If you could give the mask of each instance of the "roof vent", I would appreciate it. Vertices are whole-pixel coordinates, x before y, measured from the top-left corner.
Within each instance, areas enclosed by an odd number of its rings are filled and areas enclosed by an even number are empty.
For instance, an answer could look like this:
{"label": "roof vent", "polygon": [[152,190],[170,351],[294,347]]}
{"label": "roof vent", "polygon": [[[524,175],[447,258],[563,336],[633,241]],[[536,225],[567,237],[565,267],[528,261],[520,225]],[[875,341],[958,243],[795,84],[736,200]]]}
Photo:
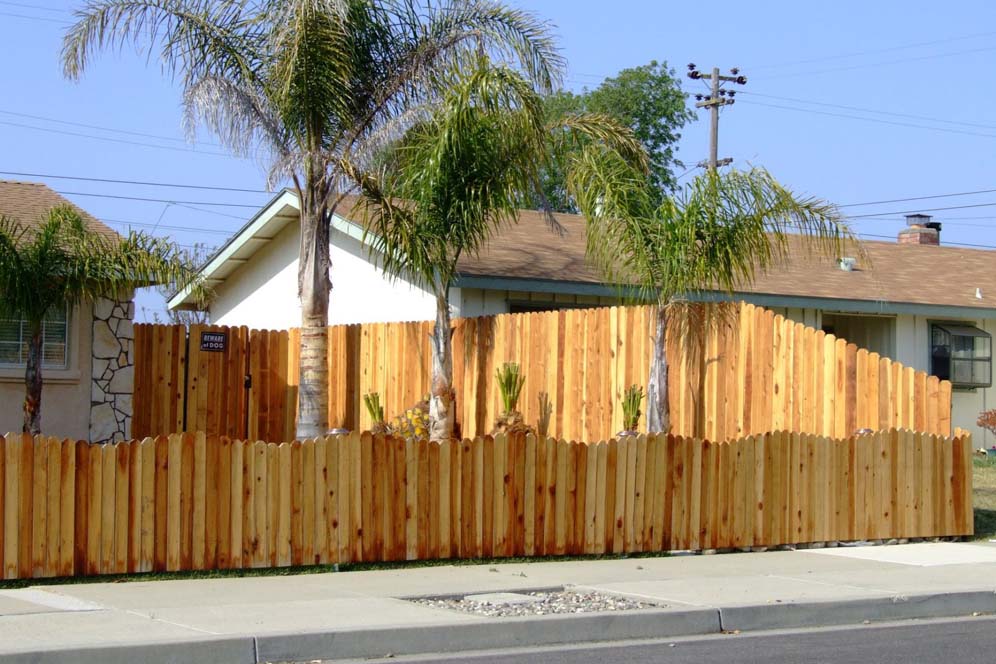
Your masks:
{"label": "roof vent", "polygon": [[844,271],[850,272],[854,271],[856,264],[856,258],[852,257],[841,257],[838,262],[840,269]]}

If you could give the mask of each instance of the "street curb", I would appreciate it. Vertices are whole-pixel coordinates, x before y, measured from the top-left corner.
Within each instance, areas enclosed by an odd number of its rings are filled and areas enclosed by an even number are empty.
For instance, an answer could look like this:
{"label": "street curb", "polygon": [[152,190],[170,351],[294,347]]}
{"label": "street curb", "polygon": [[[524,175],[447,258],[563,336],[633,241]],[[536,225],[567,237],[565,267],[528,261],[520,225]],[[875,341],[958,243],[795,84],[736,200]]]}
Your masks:
{"label": "street curb", "polygon": [[616,613],[553,615],[504,619],[495,621],[369,629],[354,629],[335,632],[294,633],[260,636],[256,638],[259,661],[288,661],[333,658],[337,659],[379,657],[391,654],[415,654],[552,645],[599,641],[617,641],[667,636],[685,636],[720,632],[719,614],[715,608],[676,611],[653,610]]}
{"label": "street curb", "polygon": [[0,664],[130,664],[138,661],[149,664],[175,664],[200,661],[224,664],[362,658],[526,647],[705,635],[737,630],[742,632],[844,625],[919,618],[949,618],[981,613],[996,614],[996,591],[971,591],[961,592],[866,598],[850,600],[769,604],[680,610],[654,610],[537,616],[417,626],[403,626],[210,637],[197,639],[0,653]]}
{"label": "street curb", "polygon": [[202,639],[152,642],[109,645],[89,645],[51,650],[39,650],[0,654],[0,664],[133,664],[138,661],[147,664],[176,664],[194,662],[212,662],[238,664],[257,664],[254,640],[251,636],[233,636],[211,637]]}
{"label": "street curb", "polygon": [[996,613],[996,591],[968,591],[962,592],[825,601],[784,603],[733,607],[723,607],[719,609],[722,629],[726,631],[753,631],[842,625],[920,618],[943,618],[969,615],[973,613]]}

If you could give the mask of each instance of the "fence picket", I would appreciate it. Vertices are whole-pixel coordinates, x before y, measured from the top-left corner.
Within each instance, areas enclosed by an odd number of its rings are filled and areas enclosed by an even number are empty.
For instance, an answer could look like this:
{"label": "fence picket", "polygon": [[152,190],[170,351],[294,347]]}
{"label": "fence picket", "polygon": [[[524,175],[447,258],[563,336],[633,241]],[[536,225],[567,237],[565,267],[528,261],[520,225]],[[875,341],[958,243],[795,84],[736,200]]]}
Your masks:
{"label": "fence picket", "polygon": [[[741,304],[723,325],[711,326],[699,345],[679,343],[670,335],[666,349],[673,376],[668,389],[673,433],[719,441],[781,428],[840,438],[860,427],[902,427],[951,436],[951,386],[849,343],[751,305]],[[622,421],[621,396],[630,384],[644,384],[649,371],[653,307],[638,306],[493,316],[455,321],[454,377],[460,387],[455,416],[465,435],[482,435],[490,430],[500,407],[493,379],[495,367],[506,359],[529,367],[520,407],[529,422],[537,421],[539,391],[546,391],[554,407],[549,435],[568,440],[591,440],[613,434]],[[192,326],[189,341],[183,326],[136,325],[135,436],[199,429],[208,433],[276,442],[290,438],[293,431],[298,379],[298,331],[250,331],[243,328]],[[366,413],[361,413],[361,395],[369,391],[381,391],[389,419],[403,412],[425,392],[430,372],[427,331],[431,322],[376,323],[330,327],[330,422],[353,430],[369,426]],[[226,333],[228,346],[224,352],[200,351],[203,333]],[[241,382],[247,374],[251,378],[248,390]],[[681,329],[672,317],[670,331]],[[691,307],[689,317],[703,314]]]}

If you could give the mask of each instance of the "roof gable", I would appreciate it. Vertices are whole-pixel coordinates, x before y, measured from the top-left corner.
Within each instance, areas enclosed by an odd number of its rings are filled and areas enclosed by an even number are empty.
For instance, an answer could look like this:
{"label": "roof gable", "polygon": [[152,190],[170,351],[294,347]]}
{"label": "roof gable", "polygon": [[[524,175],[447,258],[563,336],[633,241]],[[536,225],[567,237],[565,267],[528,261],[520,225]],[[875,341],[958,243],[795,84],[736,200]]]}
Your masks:
{"label": "roof gable", "polygon": [[69,205],[80,214],[85,224],[92,230],[108,238],[117,240],[120,236],[114,230],[42,183],[0,180],[0,215],[13,219],[22,226],[29,229],[40,226],[52,208],[63,205]]}

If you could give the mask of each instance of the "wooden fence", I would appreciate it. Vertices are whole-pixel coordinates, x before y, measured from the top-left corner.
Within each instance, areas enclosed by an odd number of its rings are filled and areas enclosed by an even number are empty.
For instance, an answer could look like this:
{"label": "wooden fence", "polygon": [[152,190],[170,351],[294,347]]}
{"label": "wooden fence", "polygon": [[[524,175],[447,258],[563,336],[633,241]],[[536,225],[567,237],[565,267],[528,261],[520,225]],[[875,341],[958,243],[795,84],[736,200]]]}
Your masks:
{"label": "wooden fence", "polygon": [[[717,440],[782,429],[843,438],[860,429],[905,428],[943,435],[951,434],[951,387],[948,383],[751,304],[736,305],[723,324],[696,335],[669,334],[667,353],[671,368],[669,391],[673,433]],[[549,434],[570,439],[599,440],[623,429],[622,394],[630,384],[646,385],[652,346],[653,308],[634,306],[502,315],[454,321],[453,347],[457,421],[464,435],[488,434],[501,407],[493,374],[507,360],[521,363],[526,379],[519,407],[529,423],[539,418],[538,394],[546,392],[554,409]],[[245,328],[191,326],[188,344],[183,344],[184,328],[137,324],[133,435],[139,437],[192,429],[239,438],[279,441],[293,439],[298,379],[298,331],[250,331]],[[371,426],[360,397],[367,392],[380,391],[388,418],[404,411],[427,393],[430,381],[429,322],[337,326],[330,328],[330,425],[355,430]],[[200,350],[204,333],[227,334],[227,349],[222,352]]]}
{"label": "wooden fence", "polygon": [[973,533],[970,435],[960,431],[954,438],[892,430],[840,440],[780,431],[717,444],[668,434],[588,444],[522,437],[489,437],[438,444],[356,434],[276,445],[188,433],[106,445],[9,434],[0,440],[0,543],[4,579],[157,571],[264,567],[356,561],[587,554],[761,546],[824,541],[967,535]]}

